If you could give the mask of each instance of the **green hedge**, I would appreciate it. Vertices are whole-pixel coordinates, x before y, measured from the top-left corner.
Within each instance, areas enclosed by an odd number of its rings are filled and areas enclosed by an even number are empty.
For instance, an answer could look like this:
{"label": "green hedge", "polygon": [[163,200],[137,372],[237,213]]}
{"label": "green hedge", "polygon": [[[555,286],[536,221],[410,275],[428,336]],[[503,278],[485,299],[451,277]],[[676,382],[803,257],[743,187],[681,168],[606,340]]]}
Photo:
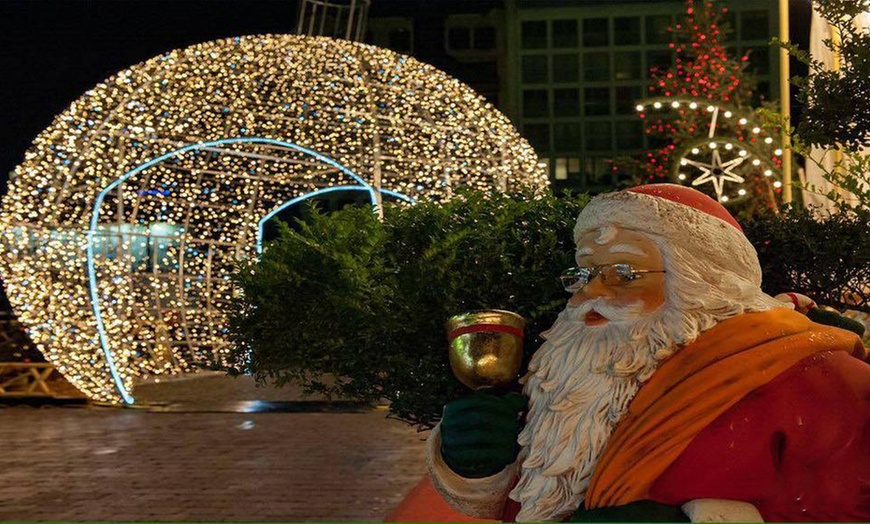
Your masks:
{"label": "green hedge", "polygon": [[[373,402],[383,399],[390,401],[392,415],[423,429],[438,422],[444,402],[465,392],[449,369],[444,323],[448,317],[471,309],[496,308],[517,311],[529,320],[525,345],[527,358],[541,343],[540,333],[549,328],[568,298],[556,277],[573,263],[572,227],[587,198],[468,193],[442,205],[424,203],[411,207],[387,206],[385,222],[379,223],[368,208],[349,208],[326,216],[313,210],[296,232],[284,225],[277,240],[269,244],[260,262],[242,267],[235,280],[244,294],[234,302],[230,324],[236,371],[253,372],[260,381],[281,385],[290,381],[302,384],[309,392]],[[743,227],[757,248],[764,272],[764,289],[771,294],[787,291],[803,292],[823,304],[840,305],[843,292],[868,285],[870,217],[866,214],[836,215],[815,220],[808,212],[796,210],[760,217]],[[323,380],[324,374],[339,377],[337,382]]]}
{"label": "green hedge", "polygon": [[[244,294],[234,305],[229,326],[236,349],[233,358],[238,370],[255,373],[258,379],[280,385],[294,380],[310,392],[369,401],[389,400],[392,414],[422,429],[430,427],[439,419],[444,401],[462,394],[463,388],[450,372],[444,323],[450,316],[470,310],[496,308],[516,311],[528,320],[525,343],[527,356],[541,343],[540,333],[550,327],[568,297],[556,277],[573,263],[572,227],[587,197],[535,198],[526,194],[511,195],[467,193],[444,204],[422,203],[412,207],[386,206],[386,221],[379,223],[368,208],[349,208],[326,216],[313,211],[297,232],[283,226],[278,240],[269,244],[259,263],[243,267],[235,279]],[[324,373],[341,377],[337,383],[322,380]]]}

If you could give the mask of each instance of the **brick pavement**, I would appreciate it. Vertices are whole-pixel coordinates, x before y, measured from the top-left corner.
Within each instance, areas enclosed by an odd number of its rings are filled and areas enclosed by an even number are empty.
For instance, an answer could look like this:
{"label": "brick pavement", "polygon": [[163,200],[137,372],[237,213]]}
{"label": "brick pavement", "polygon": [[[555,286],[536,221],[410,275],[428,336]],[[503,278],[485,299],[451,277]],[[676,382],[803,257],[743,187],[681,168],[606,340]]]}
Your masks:
{"label": "brick pavement", "polygon": [[138,410],[109,408],[0,407],[0,520],[206,520],[210,521],[371,520],[381,519],[421,477],[423,470],[423,436],[405,424],[385,419],[385,412],[349,413],[155,413]]}

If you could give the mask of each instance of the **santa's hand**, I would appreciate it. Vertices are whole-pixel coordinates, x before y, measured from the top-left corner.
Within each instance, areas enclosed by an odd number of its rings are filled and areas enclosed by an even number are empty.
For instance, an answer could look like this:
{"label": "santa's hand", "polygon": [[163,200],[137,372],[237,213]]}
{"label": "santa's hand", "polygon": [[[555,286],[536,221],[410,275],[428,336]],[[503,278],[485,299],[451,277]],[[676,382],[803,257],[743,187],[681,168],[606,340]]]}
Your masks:
{"label": "santa's hand", "polygon": [[480,478],[494,475],[516,460],[519,449],[517,438],[522,426],[521,415],[528,405],[528,399],[519,393],[509,393],[503,397],[481,392],[476,392],[470,395],[447,404],[440,424],[441,440],[441,452],[444,462],[457,474],[466,478]]}

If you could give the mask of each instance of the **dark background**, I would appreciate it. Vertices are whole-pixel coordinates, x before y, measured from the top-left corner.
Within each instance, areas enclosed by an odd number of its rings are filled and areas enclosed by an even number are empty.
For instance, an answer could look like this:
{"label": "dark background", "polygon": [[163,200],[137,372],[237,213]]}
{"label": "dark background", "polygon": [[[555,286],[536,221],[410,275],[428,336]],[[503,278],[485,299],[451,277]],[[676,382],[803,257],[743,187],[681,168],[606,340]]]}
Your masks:
{"label": "dark background", "polygon": [[[5,192],[7,175],[23,160],[24,153],[36,136],[49,125],[53,117],[97,83],[117,72],[167,51],[210,40],[241,35],[295,32],[298,8],[296,0],[0,0],[0,194]],[[442,53],[443,14],[468,9],[471,2],[484,9],[500,5],[500,0],[373,0],[370,16],[412,16],[417,18],[414,56],[462,79],[464,74]],[[791,0],[793,38],[804,45],[808,36],[809,0]]]}

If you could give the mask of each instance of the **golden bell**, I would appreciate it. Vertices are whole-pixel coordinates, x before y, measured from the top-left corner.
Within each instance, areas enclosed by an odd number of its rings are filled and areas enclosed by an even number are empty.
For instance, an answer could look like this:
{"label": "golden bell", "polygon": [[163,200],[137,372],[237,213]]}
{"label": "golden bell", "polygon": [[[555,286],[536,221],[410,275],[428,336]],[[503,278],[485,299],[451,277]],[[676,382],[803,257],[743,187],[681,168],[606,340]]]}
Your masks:
{"label": "golden bell", "polygon": [[449,344],[449,359],[453,373],[462,383],[472,389],[476,390],[509,384],[517,377],[522,363],[523,351],[523,330],[526,322],[519,314],[501,310],[482,310],[461,314],[450,318],[446,324]]}

